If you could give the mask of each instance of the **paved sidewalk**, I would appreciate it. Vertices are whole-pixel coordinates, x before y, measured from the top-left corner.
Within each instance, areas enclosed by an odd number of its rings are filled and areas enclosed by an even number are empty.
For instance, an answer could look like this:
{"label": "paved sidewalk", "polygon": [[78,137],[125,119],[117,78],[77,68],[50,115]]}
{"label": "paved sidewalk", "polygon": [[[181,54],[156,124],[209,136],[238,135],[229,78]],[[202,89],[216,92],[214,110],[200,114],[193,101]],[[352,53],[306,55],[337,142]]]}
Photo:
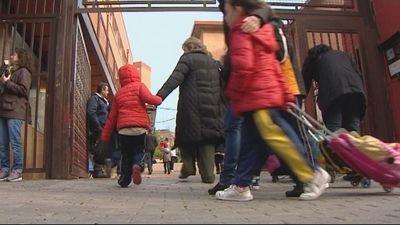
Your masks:
{"label": "paved sidewalk", "polygon": [[142,185],[122,189],[117,185],[116,180],[106,179],[54,180],[24,181],[20,183],[0,182],[0,223],[96,223],[101,224],[108,223],[178,223],[182,224],[195,223],[298,223],[373,223],[377,224],[388,223],[400,223],[400,191],[396,190],[392,193],[386,195],[378,184],[373,183],[371,188],[352,188],[348,182],[340,181],[332,185],[322,197],[316,201],[308,202],[284,198],[284,192],[292,187],[289,182],[273,184],[267,174],[263,174],[262,178],[261,189],[253,192],[255,200],[248,202],[226,202],[217,200],[212,196],[207,195],[207,191],[212,185],[201,183],[199,176],[191,177],[185,182],[179,181],[178,176],[180,172],[176,171],[169,175],[165,175],[161,170],[162,164],[157,164],[155,173],[150,176],[145,173]]}

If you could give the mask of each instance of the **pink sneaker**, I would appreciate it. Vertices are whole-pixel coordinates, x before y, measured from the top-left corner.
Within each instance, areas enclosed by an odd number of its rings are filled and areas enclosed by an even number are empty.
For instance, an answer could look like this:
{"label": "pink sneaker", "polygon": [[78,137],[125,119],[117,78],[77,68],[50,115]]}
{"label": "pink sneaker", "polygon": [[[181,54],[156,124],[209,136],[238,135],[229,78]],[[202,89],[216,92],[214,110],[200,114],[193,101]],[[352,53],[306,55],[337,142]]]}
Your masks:
{"label": "pink sneaker", "polygon": [[142,180],[141,175],[141,168],[140,166],[135,164],[134,166],[133,164],[132,171],[133,169],[132,175],[133,183],[137,185],[141,184]]}

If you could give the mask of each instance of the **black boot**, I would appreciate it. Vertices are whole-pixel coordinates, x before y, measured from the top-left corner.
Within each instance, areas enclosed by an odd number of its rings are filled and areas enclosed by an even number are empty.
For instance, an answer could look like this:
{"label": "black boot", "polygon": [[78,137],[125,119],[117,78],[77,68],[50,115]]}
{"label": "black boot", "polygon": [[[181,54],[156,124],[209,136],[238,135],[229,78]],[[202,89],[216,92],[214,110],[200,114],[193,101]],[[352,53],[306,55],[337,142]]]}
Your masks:
{"label": "black boot", "polygon": [[122,175],[121,175],[118,180],[118,184],[123,188],[127,188],[131,182],[131,177],[126,177]]}
{"label": "black boot", "polygon": [[231,185],[228,185],[222,184],[218,182],[214,187],[208,190],[209,195],[215,195],[217,191],[222,191],[229,187]]}
{"label": "black boot", "polygon": [[287,191],[285,193],[286,197],[299,197],[303,192],[304,194],[304,184],[300,183],[296,183],[294,186],[293,190]]}

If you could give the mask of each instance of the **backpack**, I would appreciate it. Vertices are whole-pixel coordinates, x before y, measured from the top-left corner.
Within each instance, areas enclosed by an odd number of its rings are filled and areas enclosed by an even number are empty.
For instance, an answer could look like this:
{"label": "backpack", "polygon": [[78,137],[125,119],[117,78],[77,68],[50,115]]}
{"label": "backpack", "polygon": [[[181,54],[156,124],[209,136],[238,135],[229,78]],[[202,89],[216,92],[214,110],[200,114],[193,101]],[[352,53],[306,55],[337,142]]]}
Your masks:
{"label": "backpack", "polygon": [[289,53],[288,42],[286,37],[282,28],[283,24],[281,20],[277,18],[275,18],[269,23],[273,26],[276,40],[277,40],[279,46],[279,50],[276,53],[276,57],[279,62],[280,62],[281,68],[283,73],[287,79],[288,85],[293,95],[299,95],[301,94],[296,76],[290,57]]}

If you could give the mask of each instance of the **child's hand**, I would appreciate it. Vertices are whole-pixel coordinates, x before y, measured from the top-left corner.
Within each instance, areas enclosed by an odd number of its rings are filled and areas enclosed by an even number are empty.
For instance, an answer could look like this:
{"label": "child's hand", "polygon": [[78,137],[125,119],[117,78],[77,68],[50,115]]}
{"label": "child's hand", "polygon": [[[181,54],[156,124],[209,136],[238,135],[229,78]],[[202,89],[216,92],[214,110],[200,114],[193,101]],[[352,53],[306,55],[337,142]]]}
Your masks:
{"label": "child's hand", "polygon": [[246,33],[250,33],[255,32],[259,30],[261,26],[261,22],[260,18],[259,18],[255,16],[251,16],[247,17],[243,20],[244,22],[242,26],[241,27],[242,31]]}

